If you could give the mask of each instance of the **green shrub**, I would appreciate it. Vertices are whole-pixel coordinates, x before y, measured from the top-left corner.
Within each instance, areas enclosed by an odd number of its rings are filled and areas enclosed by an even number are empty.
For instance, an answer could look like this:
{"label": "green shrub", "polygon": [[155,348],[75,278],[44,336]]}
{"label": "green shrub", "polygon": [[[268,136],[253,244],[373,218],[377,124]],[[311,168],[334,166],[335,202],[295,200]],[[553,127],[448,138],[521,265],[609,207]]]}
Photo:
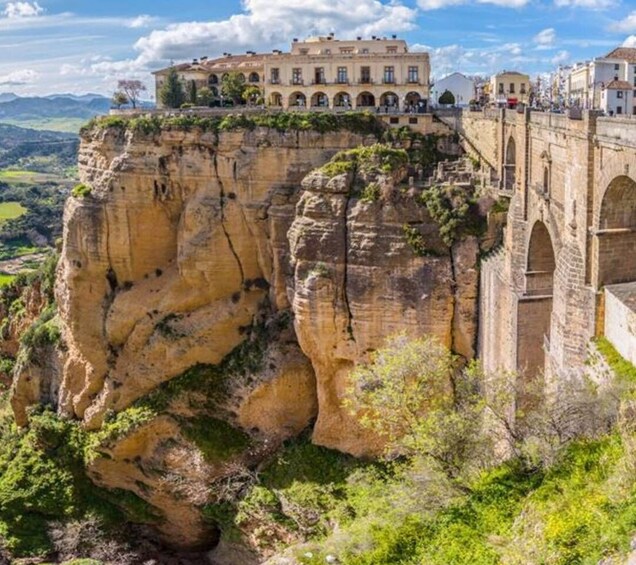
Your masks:
{"label": "green shrub", "polygon": [[225,461],[242,452],[252,444],[248,435],[224,421],[206,416],[182,421],[182,432],[186,438],[197,446],[207,461],[214,463]]}
{"label": "green shrub", "polygon": [[403,232],[407,242],[413,251],[414,254],[421,257],[427,255],[427,250],[424,238],[420,231],[415,227],[408,224],[403,224]]}
{"label": "green shrub", "polygon": [[72,190],[72,196],[76,198],[84,198],[90,195],[92,191],[91,187],[85,184],[77,184]]}

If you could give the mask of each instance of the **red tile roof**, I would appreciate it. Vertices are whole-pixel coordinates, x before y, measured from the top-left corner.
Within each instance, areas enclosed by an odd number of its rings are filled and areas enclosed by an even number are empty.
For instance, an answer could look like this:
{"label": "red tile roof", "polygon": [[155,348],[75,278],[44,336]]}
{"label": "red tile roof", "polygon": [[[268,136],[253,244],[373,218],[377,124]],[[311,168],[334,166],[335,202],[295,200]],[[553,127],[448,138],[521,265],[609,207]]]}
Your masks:
{"label": "red tile roof", "polygon": [[613,80],[605,86],[606,89],[611,90],[630,90],[636,88],[627,81],[617,80]]}
{"label": "red tile roof", "polygon": [[607,54],[604,58],[625,60],[631,63],[636,63],[636,48],[619,47]]}

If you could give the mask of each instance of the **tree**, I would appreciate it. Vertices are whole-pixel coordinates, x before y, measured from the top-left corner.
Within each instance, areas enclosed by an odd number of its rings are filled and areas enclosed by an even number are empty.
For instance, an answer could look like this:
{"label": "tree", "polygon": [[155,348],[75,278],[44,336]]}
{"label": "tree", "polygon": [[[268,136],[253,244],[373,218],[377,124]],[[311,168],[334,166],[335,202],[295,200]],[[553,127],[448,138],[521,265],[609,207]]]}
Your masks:
{"label": "tree", "polygon": [[120,91],[116,91],[113,95],[112,100],[111,100],[113,105],[118,109],[123,105],[124,105],[128,104],[129,100],[127,95],[124,92]]}
{"label": "tree", "polygon": [[196,105],[197,102],[197,89],[196,82],[193,80],[187,82],[186,89],[186,101]]}
{"label": "tree", "polygon": [[169,72],[164,83],[159,92],[159,99],[164,106],[170,108],[180,108],[185,101],[185,95],[181,81],[179,79],[176,69],[172,68]]}
{"label": "tree", "polygon": [[118,90],[124,93],[133,107],[133,109],[136,108],[141,93],[147,90],[146,86],[140,81],[136,80],[125,79],[118,82]]}
{"label": "tree", "polygon": [[229,72],[223,76],[221,83],[221,91],[222,95],[233,100],[235,104],[242,104],[245,88],[245,78],[240,72]]}
{"label": "tree", "polygon": [[441,477],[440,481],[451,481],[455,488],[467,490],[471,473],[487,466],[492,454],[489,438],[482,431],[482,423],[485,406],[473,371],[459,371],[456,366],[457,359],[435,337],[425,336],[414,340],[401,333],[388,339],[385,346],[377,351],[369,363],[358,366],[350,375],[350,385],[345,394],[345,405],[364,427],[371,429],[386,440],[386,452],[389,459],[403,454],[417,461],[420,469],[427,468],[427,473]]}
{"label": "tree", "polygon": [[454,105],[455,103],[455,98],[453,94],[449,90],[445,90],[439,98],[439,103],[443,105]]}
{"label": "tree", "polygon": [[200,106],[210,106],[215,98],[214,93],[207,87],[203,87],[198,91],[196,103]]}
{"label": "tree", "polygon": [[262,102],[263,97],[261,89],[253,85],[251,85],[246,87],[243,93],[243,97],[246,102],[251,105],[258,104],[260,100]]}

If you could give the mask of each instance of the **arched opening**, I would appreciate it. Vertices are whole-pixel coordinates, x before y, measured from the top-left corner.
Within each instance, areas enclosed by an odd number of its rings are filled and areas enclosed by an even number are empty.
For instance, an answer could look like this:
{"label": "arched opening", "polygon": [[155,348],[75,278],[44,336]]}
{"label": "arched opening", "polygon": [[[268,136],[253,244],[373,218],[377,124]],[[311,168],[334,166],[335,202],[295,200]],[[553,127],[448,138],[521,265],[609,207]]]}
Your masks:
{"label": "arched opening", "polygon": [[211,88],[214,85],[218,85],[219,83],[219,79],[218,75],[214,74],[211,74],[208,79],[208,84]]}
{"label": "arched opening", "polygon": [[281,94],[277,92],[274,92],[270,94],[269,99],[269,105],[271,106],[278,107],[282,107],[283,103],[283,98]]}
{"label": "arched opening", "polygon": [[392,109],[398,109],[399,105],[399,99],[397,95],[393,92],[386,92],[381,95],[380,100],[380,106],[385,108]]}
{"label": "arched opening", "polygon": [[256,83],[260,82],[260,78],[258,73],[254,72],[253,72],[249,74],[248,81],[251,83]]}
{"label": "arched opening", "polygon": [[306,107],[307,103],[306,102],[306,96],[301,92],[293,92],[289,97],[289,107]]}
{"label": "arched opening", "polygon": [[409,92],[405,98],[405,111],[412,112],[423,113],[426,108],[426,103],[419,93],[415,92]]}
{"label": "arched opening", "polygon": [[375,107],[376,105],[375,96],[371,93],[366,91],[359,94],[356,100],[356,107]]}
{"label": "arched opening", "polygon": [[604,285],[636,281],[636,182],[627,176],[618,176],[609,185],[602,200],[599,217],[598,228],[596,233],[597,245],[598,277],[597,282],[598,289]]}
{"label": "arched opening", "polygon": [[528,245],[527,265],[525,275],[525,292],[519,299],[517,321],[517,363],[519,371],[524,375],[531,378],[542,372],[545,366],[546,353],[549,349],[550,339],[550,331],[553,297],[554,275],[556,265],[555,254],[551,237],[547,228],[543,222],[537,221],[533,227]]}
{"label": "arched opening", "polygon": [[352,108],[352,98],[348,93],[344,92],[338,92],[334,97],[333,101],[334,107],[343,108]]}
{"label": "arched opening", "polygon": [[550,192],[550,181],[549,168],[546,166],[544,166],[543,175],[543,185],[542,187],[543,191],[544,196],[548,196]]}
{"label": "arched opening", "polygon": [[241,81],[239,82],[245,83],[246,81],[246,79],[245,74],[241,73],[237,73],[237,78]]}
{"label": "arched opening", "polygon": [[516,169],[516,145],[513,137],[511,135],[506,146],[504,170],[504,189],[508,191],[513,191],[515,187],[516,179],[515,181]]}
{"label": "arched opening", "polygon": [[317,92],[312,95],[311,100],[311,107],[318,107],[329,108],[329,101],[328,97],[325,93],[321,92]]}

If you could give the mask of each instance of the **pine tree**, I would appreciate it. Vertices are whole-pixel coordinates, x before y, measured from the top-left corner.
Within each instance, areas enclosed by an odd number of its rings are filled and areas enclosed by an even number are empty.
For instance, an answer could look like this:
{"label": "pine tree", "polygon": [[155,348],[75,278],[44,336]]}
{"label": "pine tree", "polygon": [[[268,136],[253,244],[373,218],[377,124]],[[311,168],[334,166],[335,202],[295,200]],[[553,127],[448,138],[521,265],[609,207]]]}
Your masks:
{"label": "pine tree", "polygon": [[181,82],[177,74],[176,69],[172,68],[159,92],[159,99],[165,107],[172,108],[180,108],[185,101],[185,93]]}

